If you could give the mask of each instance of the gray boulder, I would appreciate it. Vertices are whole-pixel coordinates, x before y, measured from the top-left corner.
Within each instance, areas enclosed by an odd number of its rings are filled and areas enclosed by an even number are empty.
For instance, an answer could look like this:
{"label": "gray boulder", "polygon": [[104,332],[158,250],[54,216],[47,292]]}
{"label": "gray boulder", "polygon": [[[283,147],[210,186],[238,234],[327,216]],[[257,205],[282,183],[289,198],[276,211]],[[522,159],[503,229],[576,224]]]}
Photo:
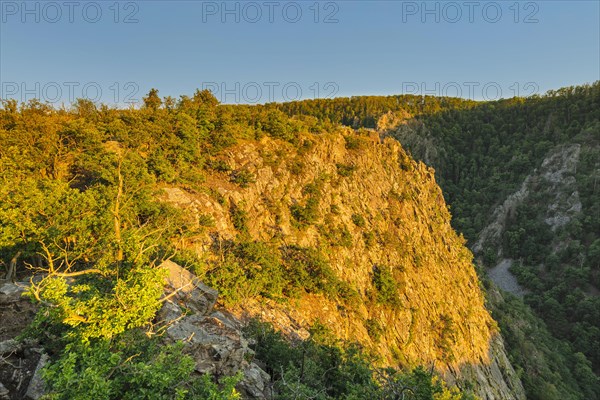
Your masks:
{"label": "gray boulder", "polygon": [[32,400],[37,400],[41,398],[45,393],[45,384],[42,378],[41,372],[43,367],[47,364],[49,359],[47,354],[42,354],[36,368],[33,376],[30,382],[25,397]]}
{"label": "gray boulder", "polygon": [[10,393],[8,389],[0,382],[0,400],[7,400],[11,397],[9,397]]}
{"label": "gray boulder", "polygon": [[202,283],[197,276],[172,261],[169,260],[162,263],[160,267],[165,268],[168,272],[166,283],[168,288],[167,291],[168,294],[174,294],[175,299],[183,304],[186,308],[190,308],[193,312],[205,315],[211,312],[216,302],[218,296],[218,292]]}
{"label": "gray boulder", "polygon": [[238,388],[247,398],[270,399],[270,376],[257,365],[251,362],[255,355],[242,333],[243,324],[236,318],[224,310],[213,311],[218,295],[217,291],[203,284],[195,275],[173,262],[167,261],[160,265],[168,271],[165,294],[168,298],[157,315],[160,320],[167,323],[166,337],[171,341],[183,341],[186,353],[192,356],[196,363],[195,370],[201,374],[210,374],[220,376],[230,376],[242,371],[243,377]]}

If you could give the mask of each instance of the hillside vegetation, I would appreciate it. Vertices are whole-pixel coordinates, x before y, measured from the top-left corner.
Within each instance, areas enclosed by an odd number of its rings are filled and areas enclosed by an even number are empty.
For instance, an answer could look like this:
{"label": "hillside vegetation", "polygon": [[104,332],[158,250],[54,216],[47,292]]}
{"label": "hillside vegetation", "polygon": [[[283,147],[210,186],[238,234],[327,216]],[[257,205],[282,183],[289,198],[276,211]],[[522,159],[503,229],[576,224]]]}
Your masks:
{"label": "hillside vegetation", "polygon": [[[249,323],[247,333],[280,398],[393,398],[402,394],[415,399],[467,398],[473,395],[489,399],[596,399],[599,393],[598,360],[600,337],[598,293],[599,261],[598,140],[600,125],[600,84],[564,89],[545,96],[485,103],[427,96],[360,97],[250,106],[220,105],[208,91],[197,91],[193,97],[162,98],[152,89],[140,109],[115,109],[80,100],[70,109],[55,109],[35,101],[24,104],[6,100],[0,110],[0,200],[0,255],[8,280],[36,275],[28,294],[41,309],[27,336],[39,339],[52,360],[45,375],[54,398],[119,398],[124,391],[132,398],[236,398],[237,376],[217,380],[194,373],[194,360],[178,345],[167,345],[160,339],[164,329],[155,315],[163,306],[164,271],[155,266],[171,258],[220,291],[220,305]],[[529,290],[523,301],[496,290],[481,271],[492,319],[466,243],[470,243],[483,267],[509,259],[520,282]],[[498,207],[523,187],[522,195],[499,213]],[[500,332],[509,346],[507,357]]]}
{"label": "hillside vegetation", "polygon": [[[524,299],[546,323],[524,322],[537,318],[518,305],[520,300],[492,301],[492,310],[505,316],[499,320],[502,331],[511,331],[520,324],[537,326],[544,338],[537,345],[532,342],[528,352],[533,358],[534,347],[555,349],[565,361],[558,362],[547,355],[541,366],[533,366],[522,356],[524,336],[508,341],[516,363],[525,371],[526,388],[530,398],[597,398],[600,388],[597,377],[586,373],[574,380],[559,364],[565,362],[572,371],[589,370],[590,362],[597,375],[599,370],[598,357],[600,353],[600,299],[598,295],[600,208],[600,82],[550,91],[546,95],[478,103],[451,99],[437,100],[438,104],[454,100],[453,108],[445,109],[427,106],[428,96],[415,101],[402,96],[378,97],[309,101],[281,106],[284,110],[310,115],[327,116],[329,121],[355,127],[375,128],[398,139],[411,155],[433,167],[453,214],[452,225],[466,237],[484,265],[492,267],[504,259],[513,259],[513,272],[529,293]],[[540,391],[539,377],[562,389]],[[546,329],[563,341],[559,346],[545,333]],[[351,107],[358,104],[357,118],[349,118]],[[406,99],[410,104],[422,104],[422,109],[411,108],[399,99]],[[571,383],[558,385],[558,381]]]}
{"label": "hillside vegetation", "polygon": [[[271,335],[256,354],[264,360],[284,398],[295,398],[298,389],[318,398],[363,398],[367,396],[395,396],[405,385],[412,398],[461,398],[460,392],[450,391],[428,371],[436,371],[465,390],[487,397],[520,398],[520,385],[504,353],[502,342],[490,317],[464,240],[452,230],[448,211],[430,169],[412,160],[395,141],[341,127],[311,116],[288,116],[275,106],[221,106],[208,91],[198,92],[191,98],[161,99],[151,90],[142,109],[118,110],[80,100],[71,110],[55,109],[35,101],[20,105],[7,100],[0,111],[0,169],[2,176],[0,215],[0,253],[9,279],[36,275],[28,294],[41,309],[27,335],[39,339],[51,358],[45,374],[53,398],[116,398],[127,392],[127,397],[175,398],[196,397],[235,398],[235,378],[221,381],[221,387],[193,373],[194,363],[178,345],[161,345],[161,323],[154,316],[162,306],[164,271],[156,267],[163,259],[174,258],[220,291],[222,305],[240,314],[260,317],[288,335],[304,341],[314,370],[294,377],[299,387],[286,394],[298,363],[294,344],[284,359],[270,360],[284,342]],[[323,325],[334,340],[312,346],[307,330]],[[357,380],[346,380],[348,386],[332,387],[344,369]],[[380,365],[408,370],[407,375],[376,369]],[[462,371],[471,371],[477,378],[466,382]]]}
{"label": "hillside vegetation", "polygon": [[[565,88],[538,98],[516,99],[482,104],[469,110],[457,110],[419,117],[396,130],[394,135],[419,158],[425,158],[423,138],[428,138],[434,149],[429,151],[429,163],[436,168],[438,178],[455,217],[453,225],[468,238],[484,264],[491,268],[503,259],[513,259],[513,273],[529,292],[524,299],[546,323],[549,330],[555,337],[567,341],[569,345],[556,345],[571,366],[582,364],[585,354],[597,374],[600,370],[600,299],[598,293],[600,224],[600,83],[589,86]],[[597,377],[580,376],[583,398],[596,398],[600,389]],[[519,195],[503,205],[506,216],[501,224],[486,228],[493,220],[494,209],[519,190]],[[549,390],[535,398],[564,398],[577,396],[574,392]],[[530,386],[532,392],[537,392],[539,384]]]}

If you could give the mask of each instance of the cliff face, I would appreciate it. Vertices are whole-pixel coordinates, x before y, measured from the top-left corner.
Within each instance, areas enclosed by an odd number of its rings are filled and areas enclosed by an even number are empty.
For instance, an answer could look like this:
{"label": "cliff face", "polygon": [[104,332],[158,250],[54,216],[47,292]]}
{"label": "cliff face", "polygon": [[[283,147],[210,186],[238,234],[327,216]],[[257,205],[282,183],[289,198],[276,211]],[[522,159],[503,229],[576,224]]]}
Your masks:
{"label": "cliff face", "polygon": [[[333,134],[303,136],[297,146],[267,138],[257,141],[241,143],[225,152],[218,160],[227,172],[217,172],[208,176],[205,183],[206,191],[192,193],[176,187],[165,187],[165,200],[182,208],[195,221],[211,216],[214,224],[181,246],[195,251],[205,262],[208,270],[220,262],[219,248],[223,240],[237,241],[242,233],[248,240],[264,242],[274,249],[294,245],[317,249],[324,255],[337,276],[358,294],[350,306],[318,293],[304,294],[287,302],[256,298],[246,299],[231,310],[240,317],[258,316],[290,335],[304,337],[308,335],[307,328],[317,321],[329,328],[339,338],[360,343],[380,358],[381,364],[396,366],[433,365],[460,386],[467,380],[474,384],[476,393],[487,399],[524,398],[523,390],[505,354],[502,339],[484,304],[484,299],[472,262],[472,256],[465,243],[450,226],[450,216],[432,169],[412,160],[394,139],[381,140],[377,134],[358,136],[349,129]],[[243,210],[246,224],[236,223],[232,210]],[[381,276],[391,277],[394,282],[382,286]]]}
{"label": "cliff face", "polygon": [[513,260],[505,256],[503,248],[503,237],[514,222],[517,209],[525,205],[530,209],[537,207],[542,208],[537,217],[552,234],[552,255],[569,246],[568,242],[571,238],[560,237],[561,229],[568,224],[581,213],[582,207],[575,177],[581,151],[581,144],[567,144],[552,150],[544,159],[539,169],[535,170],[524,179],[518,191],[507,197],[505,201],[494,210],[491,221],[481,232],[473,247],[473,252],[477,255],[483,255],[484,250],[494,253],[498,260],[497,265],[490,269],[488,274],[491,280],[500,288],[521,298],[526,291],[518,283],[508,268],[513,264]]}
{"label": "cliff face", "polygon": [[485,249],[495,249],[499,258],[504,255],[501,246],[502,236],[505,231],[508,217],[515,213],[516,208],[523,203],[525,199],[533,193],[540,195],[549,200],[545,212],[540,216],[548,227],[553,233],[558,229],[569,223],[573,216],[580,212],[582,208],[574,175],[577,169],[581,148],[580,144],[569,144],[553,150],[543,161],[539,169],[526,177],[518,191],[510,195],[503,203],[494,210],[492,221],[482,231],[473,247],[474,253],[480,253]]}

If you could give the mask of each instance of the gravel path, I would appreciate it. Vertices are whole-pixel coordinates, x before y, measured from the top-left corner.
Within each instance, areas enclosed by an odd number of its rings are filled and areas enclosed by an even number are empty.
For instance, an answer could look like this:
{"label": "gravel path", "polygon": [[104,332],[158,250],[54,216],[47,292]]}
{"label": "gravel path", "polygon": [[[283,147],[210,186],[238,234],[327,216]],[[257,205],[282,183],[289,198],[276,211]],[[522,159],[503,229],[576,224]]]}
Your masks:
{"label": "gravel path", "polygon": [[520,285],[519,284],[516,278],[509,270],[512,264],[512,259],[503,259],[498,265],[488,270],[488,276],[499,288],[521,298],[527,293],[527,290]]}

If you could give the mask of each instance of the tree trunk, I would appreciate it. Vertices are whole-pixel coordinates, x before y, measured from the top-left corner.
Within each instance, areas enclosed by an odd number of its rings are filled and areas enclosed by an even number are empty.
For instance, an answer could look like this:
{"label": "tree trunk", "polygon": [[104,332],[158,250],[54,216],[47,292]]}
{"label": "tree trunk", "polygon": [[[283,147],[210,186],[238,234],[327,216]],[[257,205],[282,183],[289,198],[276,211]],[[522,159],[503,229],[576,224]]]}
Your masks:
{"label": "tree trunk", "polygon": [[18,259],[21,255],[21,251],[18,251],[15,255],[10,261],[8,271],[5,277],[6,280],[10,280],[14,282],[16,278],[16,266]]}

